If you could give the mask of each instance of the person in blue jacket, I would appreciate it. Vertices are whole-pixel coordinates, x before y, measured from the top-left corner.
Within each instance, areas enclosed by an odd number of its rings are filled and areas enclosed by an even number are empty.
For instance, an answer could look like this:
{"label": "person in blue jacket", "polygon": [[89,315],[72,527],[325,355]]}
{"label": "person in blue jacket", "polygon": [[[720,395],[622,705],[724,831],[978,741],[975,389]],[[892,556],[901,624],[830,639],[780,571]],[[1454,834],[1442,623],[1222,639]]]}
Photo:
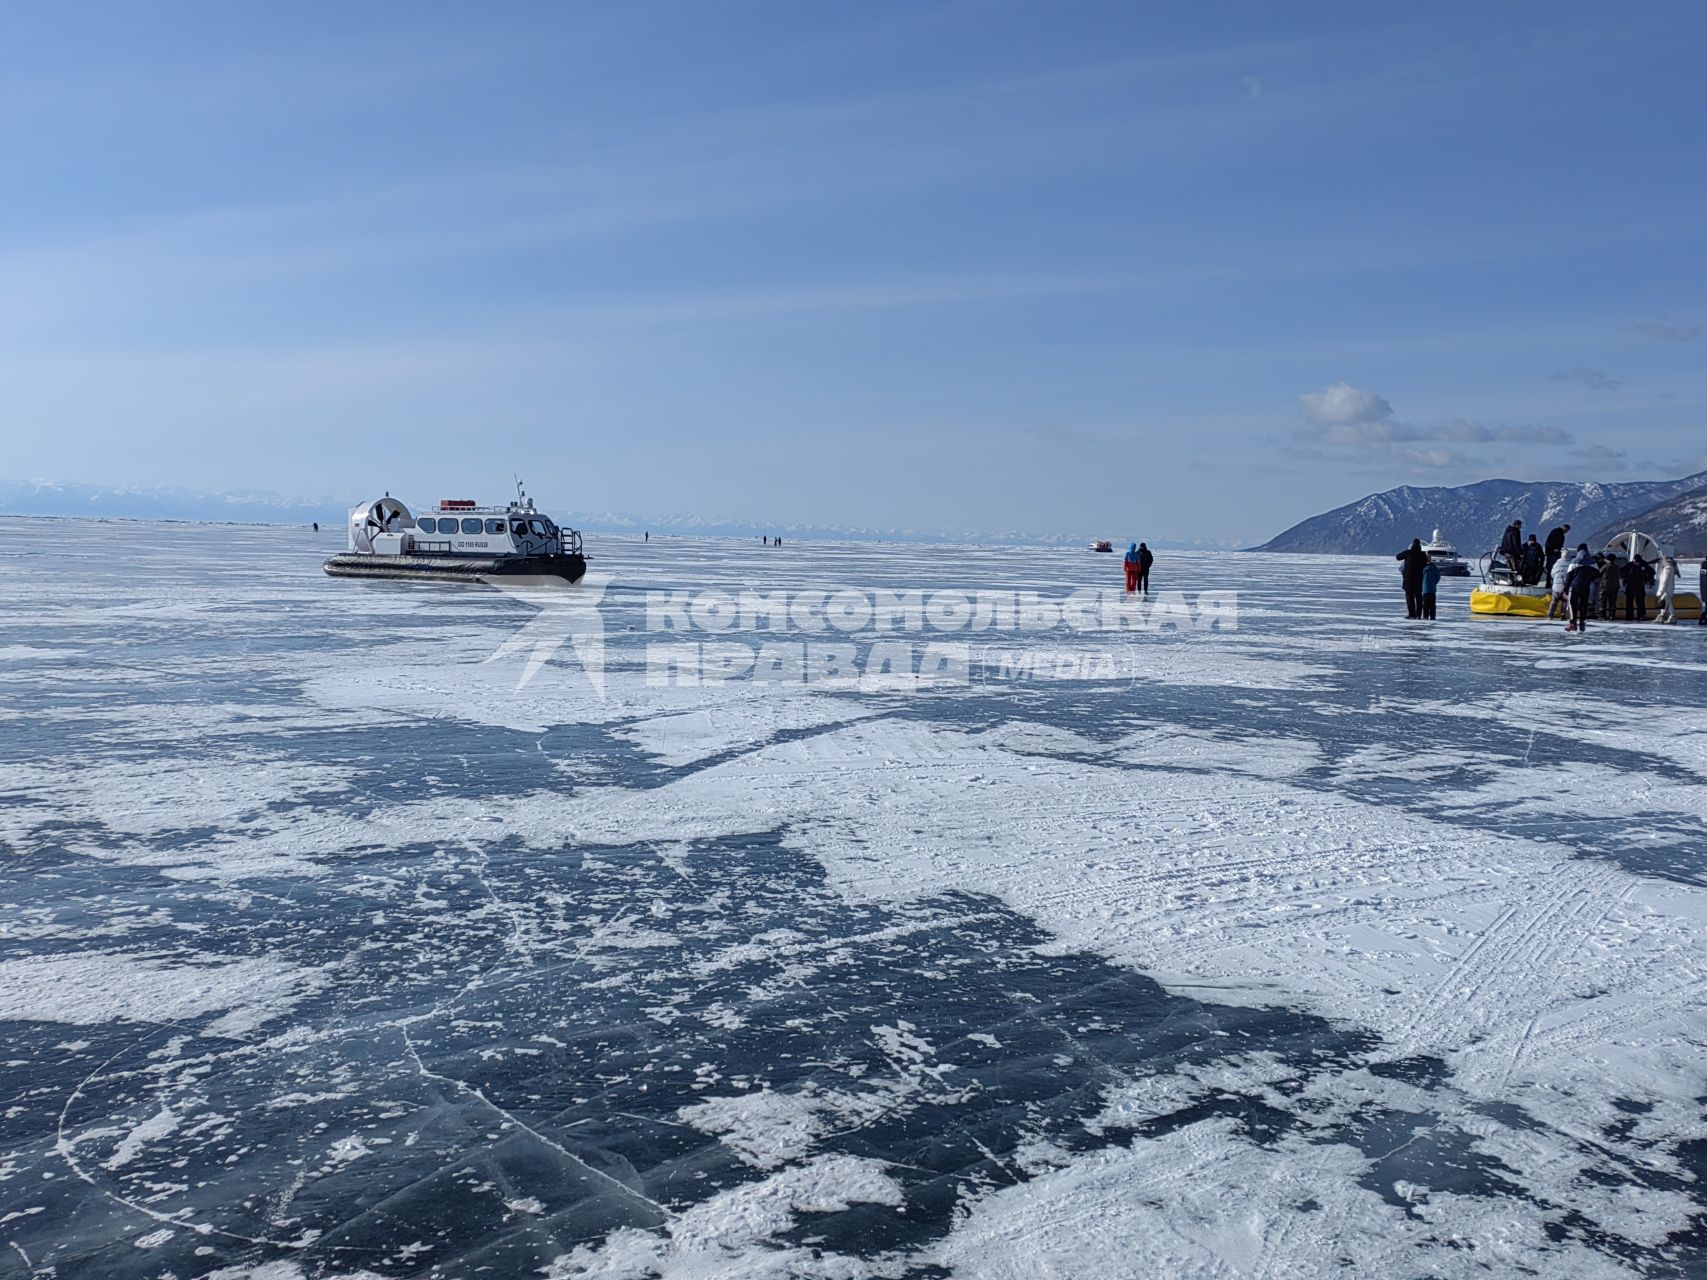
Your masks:
{"label": "person in blue jacket", "polygon": [[1137,544],[1132,543],[1124,557],[1123,564],[1125,576],[1125,589],[1127,594],[1133,594],[1137,589],[1140,570],[1140,561]]}
{"label": "person in blue jacket", "polygon": [[1421,576],[1421,615],[1424,620],[1436,620],[1436,593],[1441,574],[1439,566],[1431,561],[1424,566]]}

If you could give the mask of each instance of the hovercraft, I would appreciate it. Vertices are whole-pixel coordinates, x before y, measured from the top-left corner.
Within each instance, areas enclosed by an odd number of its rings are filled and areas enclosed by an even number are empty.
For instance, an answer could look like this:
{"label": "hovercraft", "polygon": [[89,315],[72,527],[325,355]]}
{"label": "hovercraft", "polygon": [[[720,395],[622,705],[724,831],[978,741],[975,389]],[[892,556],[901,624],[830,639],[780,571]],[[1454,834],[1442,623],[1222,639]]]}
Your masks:
{"label": "hovercraft", "polygon": [[[1549,585],[1524,583],[1520,567],[1510,564],[1499,550],[1482,555],[1480,562],[1481,582],[1470,593],[1471,616],[1547,619],[1551,600]],[[1620,598],[1611,621],[1624,619],[1622,569],[1636,556],[1655,568],[1671,553],[1650,535],[1631,530],[1613,537],[1600,554],[1615,561],[1620,567]],[[1698,620],[1703,604],[1697,595],[1678,589],[1673,594],[1674,613],[1679,620]],[[1657,617],[1661,605],[1651,590],[1646,593],[1646,610],[1649,621]]]}
{"label": "hovercraft", "polygon": [[404,503],[389,495],[351,510],[347,528],[348,550],[325,561],[323,568],[328,575],[445,581],[479,581],[491,577],[555,577],[575,584],[585,575],[587,565],[579,532],[559,526],[535,506],[518,485],[518,498],[505,507],[481,506],[471,499],[443,499],[434,512],[415,517]]}

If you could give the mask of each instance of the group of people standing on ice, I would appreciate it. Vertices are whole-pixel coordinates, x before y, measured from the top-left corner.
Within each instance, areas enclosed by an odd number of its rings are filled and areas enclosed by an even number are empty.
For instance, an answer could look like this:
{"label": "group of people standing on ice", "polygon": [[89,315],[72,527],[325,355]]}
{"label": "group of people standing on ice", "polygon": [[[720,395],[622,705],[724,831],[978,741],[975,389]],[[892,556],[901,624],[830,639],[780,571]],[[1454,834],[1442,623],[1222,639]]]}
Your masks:
{"label": "group of people standing on ice", "polygon": [[[1551,530],[1543,544],[1531,533],[1525,542],[1521,520],[1514,520],[1504,531],[1495,564],[1503,563],[1513,585],[1548,587],[1547,618],[1564,618],[1567,631],[1584,632],[1589,618],[1616,619],[1619,594],[1623,595],[1626,621],[1647,621],[1650,591],[1659,603],[1656,623],[1676,623],[1676,597],[1681,575],[1675,557],[1665,554],[1648,561],[1633,548],[1626,560],[1611,549],[1595,554],[1585,542],[1568,552],[1566,544],[1571,527],[1567,522]],[[1440,571],[1416,538],[1410,547],[1395,556],[1401,563],[1408,618],[1435,619],[1435,597]],[[1701,568],[1701,597],[1707,601],[1707,562]],[[1707,626],[1706,608],[1698,620]]]}
{"label": "group of people standing on ice", "polygon": [[1515,519],[1504,531],[1499,551],[1513,575],[1513,581],[1530,586],[1539,585],[1549,580],[1557,564],[1564,556],[1566,541],[1571,527],[1567,522],[1551,530],[1543,545],[1532,532],[1524,541],[1521,519]]}
{"label": "group of people standing on ice", "polygon": [[[1588,615],[1610,620],[1616,617],[1619,595],[1623,593],[1625,621],[1648,621],[1647,601],[1651,590],[1660,605],[1656,622],[1675,623],[1675,595],[1680,575],[1675,558],[1665,555],[1653,563],[1637,556],[1621,563],[1615,554],[1602,553],[1593,555],[1586,567],[1591,576],[1588,582]],[[1570,593],[1561,561],[1550,582],[1549,617],[1564,616]],[[1576,553],[1579,560],[1588,554],[1584,543]]]}
{"label": "group of people standing on ice", "polygon": [[1129,545],[1129,549],[1124,558],[1125,588],[1127,594],[1141,593],[1148,594],[1150,573],[1154,558],[1153,554],[1144,542],[1137,542]]}
{"label": "group of people standing on ice", "polygon": [[[1675,597],[1681,575],[1675,557],[1665,554],[1651,561],[1634,552],[1626,560],[1611,551],[1591,553],[1586,543],[1579,543],[1574,553],[1566,554],[1564,548],[1571,526],[1567,523],[1552,530],[1540,546],[1532,533],[1524,542],[1521,519],[1514,519],[1502,537],[1500,552],[1514,578],[1526,585],[1546,585],[1549,593],[1547,617],[1564,617],[1568,631],[1582,631],[1591,617],[1609,620],[1616,618],[1620,593],[1624,601],[1624,618],[1628,621],[1648,621],[1648,599],[1651,592],[1660,607],[1655,621],[1668,624],[1676,622]],[[1707,560],[1703,563],[1703,591],[1707,594]],[[1707,612],[1701,622],[1707,626]]]}

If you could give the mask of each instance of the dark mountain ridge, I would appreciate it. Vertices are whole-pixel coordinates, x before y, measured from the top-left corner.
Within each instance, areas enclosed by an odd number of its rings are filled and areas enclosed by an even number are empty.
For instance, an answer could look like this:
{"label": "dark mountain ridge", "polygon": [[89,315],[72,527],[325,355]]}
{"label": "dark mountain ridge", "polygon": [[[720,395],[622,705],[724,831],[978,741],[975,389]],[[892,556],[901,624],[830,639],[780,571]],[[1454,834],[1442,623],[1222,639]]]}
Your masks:
{"label": "dark mountain ridge", "polygon": [[1707,488],[1700,488],[1667,500],[1643,511],[1628,515],[1615,524],[1597,530],[1590,541],[1591,546],[1598,546],[1613,536],[1628,529],[1635,529],[1648,533],[1665,546],[1669,546],[1675,555],[1692,558],[1707,556]]}
{"label": "dark mountain ridge", "polygon": [[[1507,524],[1521,518],[1525,532],[1544,540],[1549,530],[1562,523],[1571,524],[1573,541],[1595,541],[1606,531],[1617,532],[1631,526],[1647,528],[1633,518],[1666,511],[1673,502],[1707,487],[1707,471],[1677,480],[1610,483],[1535,482],[1495,479],[1457,487],[1400,487],[1378,493],[1302,521],[1254,550],[1277,552],[1356,554],[1394,554],[1416,536],[1427,540],[1436,528],[1469,559],[1496,546]],[[1646,529],[1667,542],[1657,529]]]}

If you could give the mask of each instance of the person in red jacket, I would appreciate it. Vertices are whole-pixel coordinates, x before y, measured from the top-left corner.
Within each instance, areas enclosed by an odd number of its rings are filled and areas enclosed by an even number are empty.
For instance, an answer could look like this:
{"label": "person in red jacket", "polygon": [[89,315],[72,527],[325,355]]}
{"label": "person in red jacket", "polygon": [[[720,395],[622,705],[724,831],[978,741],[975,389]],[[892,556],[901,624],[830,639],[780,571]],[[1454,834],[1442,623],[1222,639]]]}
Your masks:
{"label": "person in red jacket", "polygon": [[1140,561],[1137,544],[1132,542],[1124,558],[1125,582],[1125,589],[1127,594],[1134,594],[1137,588],[1140,570]]}

